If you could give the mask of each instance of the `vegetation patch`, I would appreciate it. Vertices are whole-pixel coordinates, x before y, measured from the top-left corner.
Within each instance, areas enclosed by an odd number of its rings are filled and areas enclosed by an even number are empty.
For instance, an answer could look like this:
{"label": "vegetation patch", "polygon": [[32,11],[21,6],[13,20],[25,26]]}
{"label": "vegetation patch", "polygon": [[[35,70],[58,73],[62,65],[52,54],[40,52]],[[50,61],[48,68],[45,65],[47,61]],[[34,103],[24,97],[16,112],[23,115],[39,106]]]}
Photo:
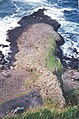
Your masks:
{"label": "vegetation patch", "polygon": [[50,39],[50,49],[47,57],[46,58],[46,63],[47,67],[51,70],[59,77],[61,76],[62,72],[62,65],[58,58],[55,56],[55,50],[56,44],[53,36],[51,36]]}
{"label": "vegetation patch", "polygon": [[4,119],[79,119],[79,110],[78,105],[77,107],[73,107],[69,108],[66,110],[62,112],[58,112],[54,110],[53,111],[46,108],[44,109],[37,110],[30,112],[26,112],[25,114],[12,116],[13,117],[7,117]]}
{"label": "vegetation patch", "polygon": [[78,105],[79,103],[79,88],[75,89],[67,90],[68,91],[64,92],[67,104],[70,105],[74,106],[72,105]]}

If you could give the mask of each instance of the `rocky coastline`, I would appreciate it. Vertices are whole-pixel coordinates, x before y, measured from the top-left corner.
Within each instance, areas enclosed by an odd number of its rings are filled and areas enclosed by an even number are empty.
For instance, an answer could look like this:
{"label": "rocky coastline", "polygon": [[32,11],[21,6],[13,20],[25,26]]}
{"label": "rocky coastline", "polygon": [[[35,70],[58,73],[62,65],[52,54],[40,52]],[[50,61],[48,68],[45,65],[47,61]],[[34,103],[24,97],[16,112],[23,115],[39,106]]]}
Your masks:
{"label": "rocky coastline", "polygon": [[[53,105],[56,107],[57,106],[61,108],[64,106],[65,102],[62,91],[60,81],[58,80],[56,75],[52,73],[53,72],[49,69],[47,67],[45,63],[46,58],[50,49],[49,49],[51,45],[50,43],[50,39],[54,40],[53,39],[53,35],[56,42],[56,44],[57,44],[61,45],[63,42],[63,38],[56,32],[60,26],[60,24],[54,20],[51,20],[51,18],[43,14],[44,10],[45,9],[41,9],[29,16],[27,16],[23,18],[18,22],[20,25],[21,26],[10,31],[8,31],[9,40],[7,40],[11,42],[11,47],[12,53],[11,53],[9,58],[10,64],[9,63],[10,69],[4,70],[3,69],[0,73],[0,97],[1,95],[0,102],[5,102],[1,105],[0,110],[0,116],[4,116],[12,111],[12,109],[11,107],[15,107],[13,109],[15,109],[20,106],[20,103],[22,103],[21,107],[25,107],[23,106],[27,102],[26,106],[24,109],[25,110],[28,108],[30,108],[30,106],[35,107],[36,104],[38,108],[39,104],[41,106],[48,97],[50,97],[50,100],[53,101]],[[30,100],[29,103],[26,101],[26,97],[27,99],[29,95]],[[17,98],[16,99],[17,95],[22,95]],[[55,44],[54,48],[56,46],[56,50],[58,47]],[[32,94],[36,96],[31,97]],[[31,101],[33,103],[31,106]],[[51,91],[56,90],[53,92]],[[27,104],[29,104],[28,107]],[[56,92],[55,94],[53,93]]]}
{"label": "rocky coastline", "polygon": [[[11,114],[18,113],[19,110],[22,109],[21,111],[25,111],[28,109],[37,107],[39,108],[43,105],[50,105],[50,102],[54,108],[60,108],[60,109],[64,107],[66,103],[63,92],[63,89],[65,93],[68,90],[64,90],[66,89],[70,90],[71,89],[68,82],[69,82],[68,79],[71,80],[71,75],[70,71],[71,70],[64,69],[65,72],[63,73],[62,78],[61,80],[59,78],[57,72],[57,71],[61,70],[56,68],[58,67],[54,65],[56,62],[60,69],[60,66],[61,65],[60,60],[62,63],[62,52],[60,48],[60,47],[64,42],[64,40],[61,35],[57,33],[57,31],[60,26],[60,24],[56,21],[47,16],[43,13],[45,9],[39,9],[38,11],[33,13],[32,15],[23,17],[18,23],[20,24],[20,27],[18,27],[12,30],[8,31],[9,40],[11,44],[11,49],[12,53],[9,56],[8,61],[9,59],[9,63],[8,66],[6,62],[2,53],[1,51],[0,54],[0,62],[3,61],[3,64],[0,63],[0,67],[1,65],[2,67],[0,71],[0,103],[2,103],[0,107],[0,117],[4,118],[3,117],[7,114],[9,113]],[[51,66],[51,59],[47,57],[52,55],[55,61],[53,66]],[[75,75],[74,82],[76,81],[78,84],[78,79],[79,77],[76,78],[76,73]],[[61,81],[62,80],[63,81],[63,85],[62,87]],[[71,71],[73,74],[75,70]],[[70,77],[68,77],[69,72],[70,73]],[[55,51],[51,52],[51,49]],[[74,83],[73,85],[73,90],[74,88]],[[17,106],[18,107],[20,108],[18,110]],[[76,72],[78,72],[77,69]],[[66,79],[67,76],[67,81]]]}
{"label": "rocky coastline", "polygon": [[[32,15],[23,17],[18,23],[20,26],[21,27],[16,27],[15,29],[8,31],[8,35],[9,39],[7,41],[11,42],[11,51],[12,51],[10,59],[9,57],[9,62],[11,59],[11,63],[10,61],[11,65],[13,60],[14,63],[15,59],[15,57],[14,59],[16,52],[17,54],[18,50],[17,42],[16,42],[18,38],[23,32],[26,28],[26,31],[29,27],[30,26],[37,23],[43,23],[48,24],[53,27],[53,28],[56,32],[60,26],[60,24],[55,20],[53,20],[49,17],[45,15],[44,14],[44,10],[46,9],[42,9],[38,10],[38,11],[33,13]],[[57,55],[60,54],[61,56],[60,44],[61,46],[64,42],[64,40],[60,34],[55,34],[56,36],[55,35],[56,39],[57,49],[57,52],[58,50]],[[60,37],[60,39],[57,38]]]}

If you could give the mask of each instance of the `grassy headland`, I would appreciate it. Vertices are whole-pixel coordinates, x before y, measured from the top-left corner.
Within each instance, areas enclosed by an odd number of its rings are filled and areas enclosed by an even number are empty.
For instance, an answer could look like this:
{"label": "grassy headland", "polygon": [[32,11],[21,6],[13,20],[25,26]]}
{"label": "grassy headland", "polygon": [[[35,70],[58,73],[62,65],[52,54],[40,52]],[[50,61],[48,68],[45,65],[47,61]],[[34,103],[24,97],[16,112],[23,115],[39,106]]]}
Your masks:
{"label": "grassy headland", "polygon": [[[30,99],[28,108],[29,107],[28,111],[23,114],[17,115],[10,115],[10,117],[5,117],[5,119],[79,119],[79,107],[72,107],[67,109],[63,109],[64,105],[65,105],[65,101],[61,87],[61,81],[57,79],[59,78],[60,79],[62,72],[62,65],[58,58],[55,55],[55,49],[56,45],[54,35],[58,35],[57,34],[54,30],[58,31],[57,30],[59,27],[60,26],[56,21],[52,20],[39,11],[38,12],[38,13],[34,13],[34,14],[28,17],[26,17],[19,22],[22,22],[24,24],[24,28],[26,29],[16,30],[18,31],[22,32],[21,33],[19,37],[16,37],[17,33],[15,33],[15,38],[18,40],[15,40],[16,44],[17,44],[18,50],[17,54],[14,54],[16,59],[13,65],[13,69],[9,70],[6,76],[6,72],[1,72],[0,75],[0,82],[2,82],[2,85],[0,94],[1,98],[1,103],[4,99],[4,101],[9,100],[16,97],[21,96],[24,98],[23,95],[27,93],[28,93],[29,97],[30,97],[29,93],[28,92],[36,90],[39,90],[41,95],[43,99],[43,107],[40,107],[40,109],[35,108],[34,110],[32,109],[31,111],[30,106],[31,101]],[[33,101],[37,101],[35,100],[36,98],[37,100],[39,95],[34,94],[37,96],[31,99],[33,99]],[[14,40],[13,33],[12,31],[12,39],[13,45],[15,44],[13,40]],[[28,27],[26,28],[25,24],[28,23]],[[21,100],[19,101],[25,101],[25,99]],[[57,110],[54,110],[58,108],[58,112]],[[0,111],[4,111],[5,110],[0,110]],[[5,82],[4,84],[3,82],[4,80]],[[31,20],[31,21],[29,20],[30,18]],[[57,39],[59,38],[60,39],[58,36]],[[45,24],[44,22],[45,20]],[[52,27],[53,25],[53,29]]]}

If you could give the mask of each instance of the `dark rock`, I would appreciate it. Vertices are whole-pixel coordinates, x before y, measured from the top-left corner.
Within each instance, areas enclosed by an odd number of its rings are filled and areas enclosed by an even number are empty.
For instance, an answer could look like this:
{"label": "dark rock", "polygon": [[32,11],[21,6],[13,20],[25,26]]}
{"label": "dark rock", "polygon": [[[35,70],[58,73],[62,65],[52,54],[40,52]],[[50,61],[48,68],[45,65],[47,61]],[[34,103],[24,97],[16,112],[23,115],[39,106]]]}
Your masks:
{"label": "dark rock", "polygon": [[10,67],[9,63],[4,65],[4,70],[6,70],[10,69]]}
{"label": "dark rock", "polygon": [[2,53],[2,51],[0,51],[0,56]]}
{"label": "dark rock", "polygon": [[59,34],[57,35],[56,36],[56,40],[55,40],[58,47],[59,47],[64,44],[65,41],[64,41],[63,37]]}
{"label": "dark rock", "polygon": [[3,118],[6,114],[4,112],[0,112],[0,119],[4,119]]}
{"label": "dark rock", "polygon": [[17,98],[10,100],[2,104],[1,103],[0,110],[0,115],[3,116],[7,114],[8,113],[14,113],[12,114],[16,113],[20,113],[23,112],[31,107],[33,108],[37,107],[42,106],[43,102],[43,100],[39,92],[40,91],[34,91],[27,94],[28,95],[21,96]]}
{"label": "dark rock", "polygon": [[74,48],[73,51],[74,52],[77,54],[78,54],[78,52],[76,48]]}
{"label": "dark rock", "polygon": [[23,108],[25,107],[18,107],[16,108],[10,112],[14,114],[16,113],[19,114],[19,113],[23,113],[25,109]]}
{"label": "dark rock", "polygon": [[62,52],[60,48],[58,47],[56,47],[55,50],[55,54],[58,58],[62,59]]}
{"label": "dark rock", "polygon": [[75,59],[72,55],[72,58],[66,57],[67,56],[62,56],[62,63],[64,67],[69,68],[70,67],[72,69],[78,69],[79,67],[79,59]]}
{"label": "dark rock", "polygon": [[4,47],[2,48],[8,47],[8,45],[0,44],[0,47]]}
{"label": "dark rock", "polygon": [[8,62],[4,59],[4,54],[3,56],[2,51],[0,51],[0,70],[7,69],[11,68],[10,67]]}
{"label": "dark rock", "polygon": [[2,59],[0,62],[0,64],[4,65],[6,63],[5,59]]}
{"label": "dark rock", "polygon": [[2,64],[3,66],[6,62],[4,58],[4,54],[3,56],[2,51],[0,51],[0,66],[2,69]]}
{"label": "dark rock", "polygon": [[[10,107],[9,111],[11,112],[13,110],[14,111],[17,107],[24,108],[22,112],[29,108],[30,102],[26,100],[22,99],[15,101]],[[17,112],[18,114],[18,109]]]}
{"label": "dark rock", "polygon": [[1,63],[0,65],[0,70],[3,70],[4,68],[4,67]]}
{"label": "dark rock", "polygon": [[4,119],[3,118],[6,114],[3,110],[1,106],[0,109],[0,119]]}
{"label": "dark rock", "polygon": [[4,54],[3,56],[2,51],[0,51],[0,61],[4,58]]}
{"label": "dark rock", "polygon": [[46,16],[48,15],[44,15],[44,11],[47,9],[40,9],[36,12],[35,12],[31,15],[23,17],[18,23],[24,26],[24,25],[28,26],[26,25],[37,23],[45,23],[50,25],[53,26],[54,30],[57,31],[60,26],[60,25],[56,20],[52,20],[51,17]]}

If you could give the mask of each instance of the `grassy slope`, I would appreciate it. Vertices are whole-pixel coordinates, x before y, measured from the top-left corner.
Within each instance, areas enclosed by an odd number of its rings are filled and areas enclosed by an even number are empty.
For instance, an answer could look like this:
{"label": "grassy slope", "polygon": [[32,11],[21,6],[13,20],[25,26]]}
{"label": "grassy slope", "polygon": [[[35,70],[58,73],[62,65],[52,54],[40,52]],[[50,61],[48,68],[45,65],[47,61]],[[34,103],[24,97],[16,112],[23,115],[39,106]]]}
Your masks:
{"label": "grassy slope", "polygon": [[63,112],[52,111],[48,109],[42,109],[44,110],[40,109],[42,110],[37,110],[30,112],[28,112],[24,114],[20,115],[16,115],[12,117],[7,117],[4,119],[79,119],[79,111],[78,107],[73,107],[71,108],[70,108]]}
{"label": "grassy slope", "polygon": [[55,41],[53,36],[51,36],[50,39],[50,45],[51,43],[50,49],[48,55],[46,59],[47,66],[50,70],[55,71],[56,74],[60,77],[61,77],[62,71],[62,64],[61,63],[55,55],[55,48],[56,46]]}

